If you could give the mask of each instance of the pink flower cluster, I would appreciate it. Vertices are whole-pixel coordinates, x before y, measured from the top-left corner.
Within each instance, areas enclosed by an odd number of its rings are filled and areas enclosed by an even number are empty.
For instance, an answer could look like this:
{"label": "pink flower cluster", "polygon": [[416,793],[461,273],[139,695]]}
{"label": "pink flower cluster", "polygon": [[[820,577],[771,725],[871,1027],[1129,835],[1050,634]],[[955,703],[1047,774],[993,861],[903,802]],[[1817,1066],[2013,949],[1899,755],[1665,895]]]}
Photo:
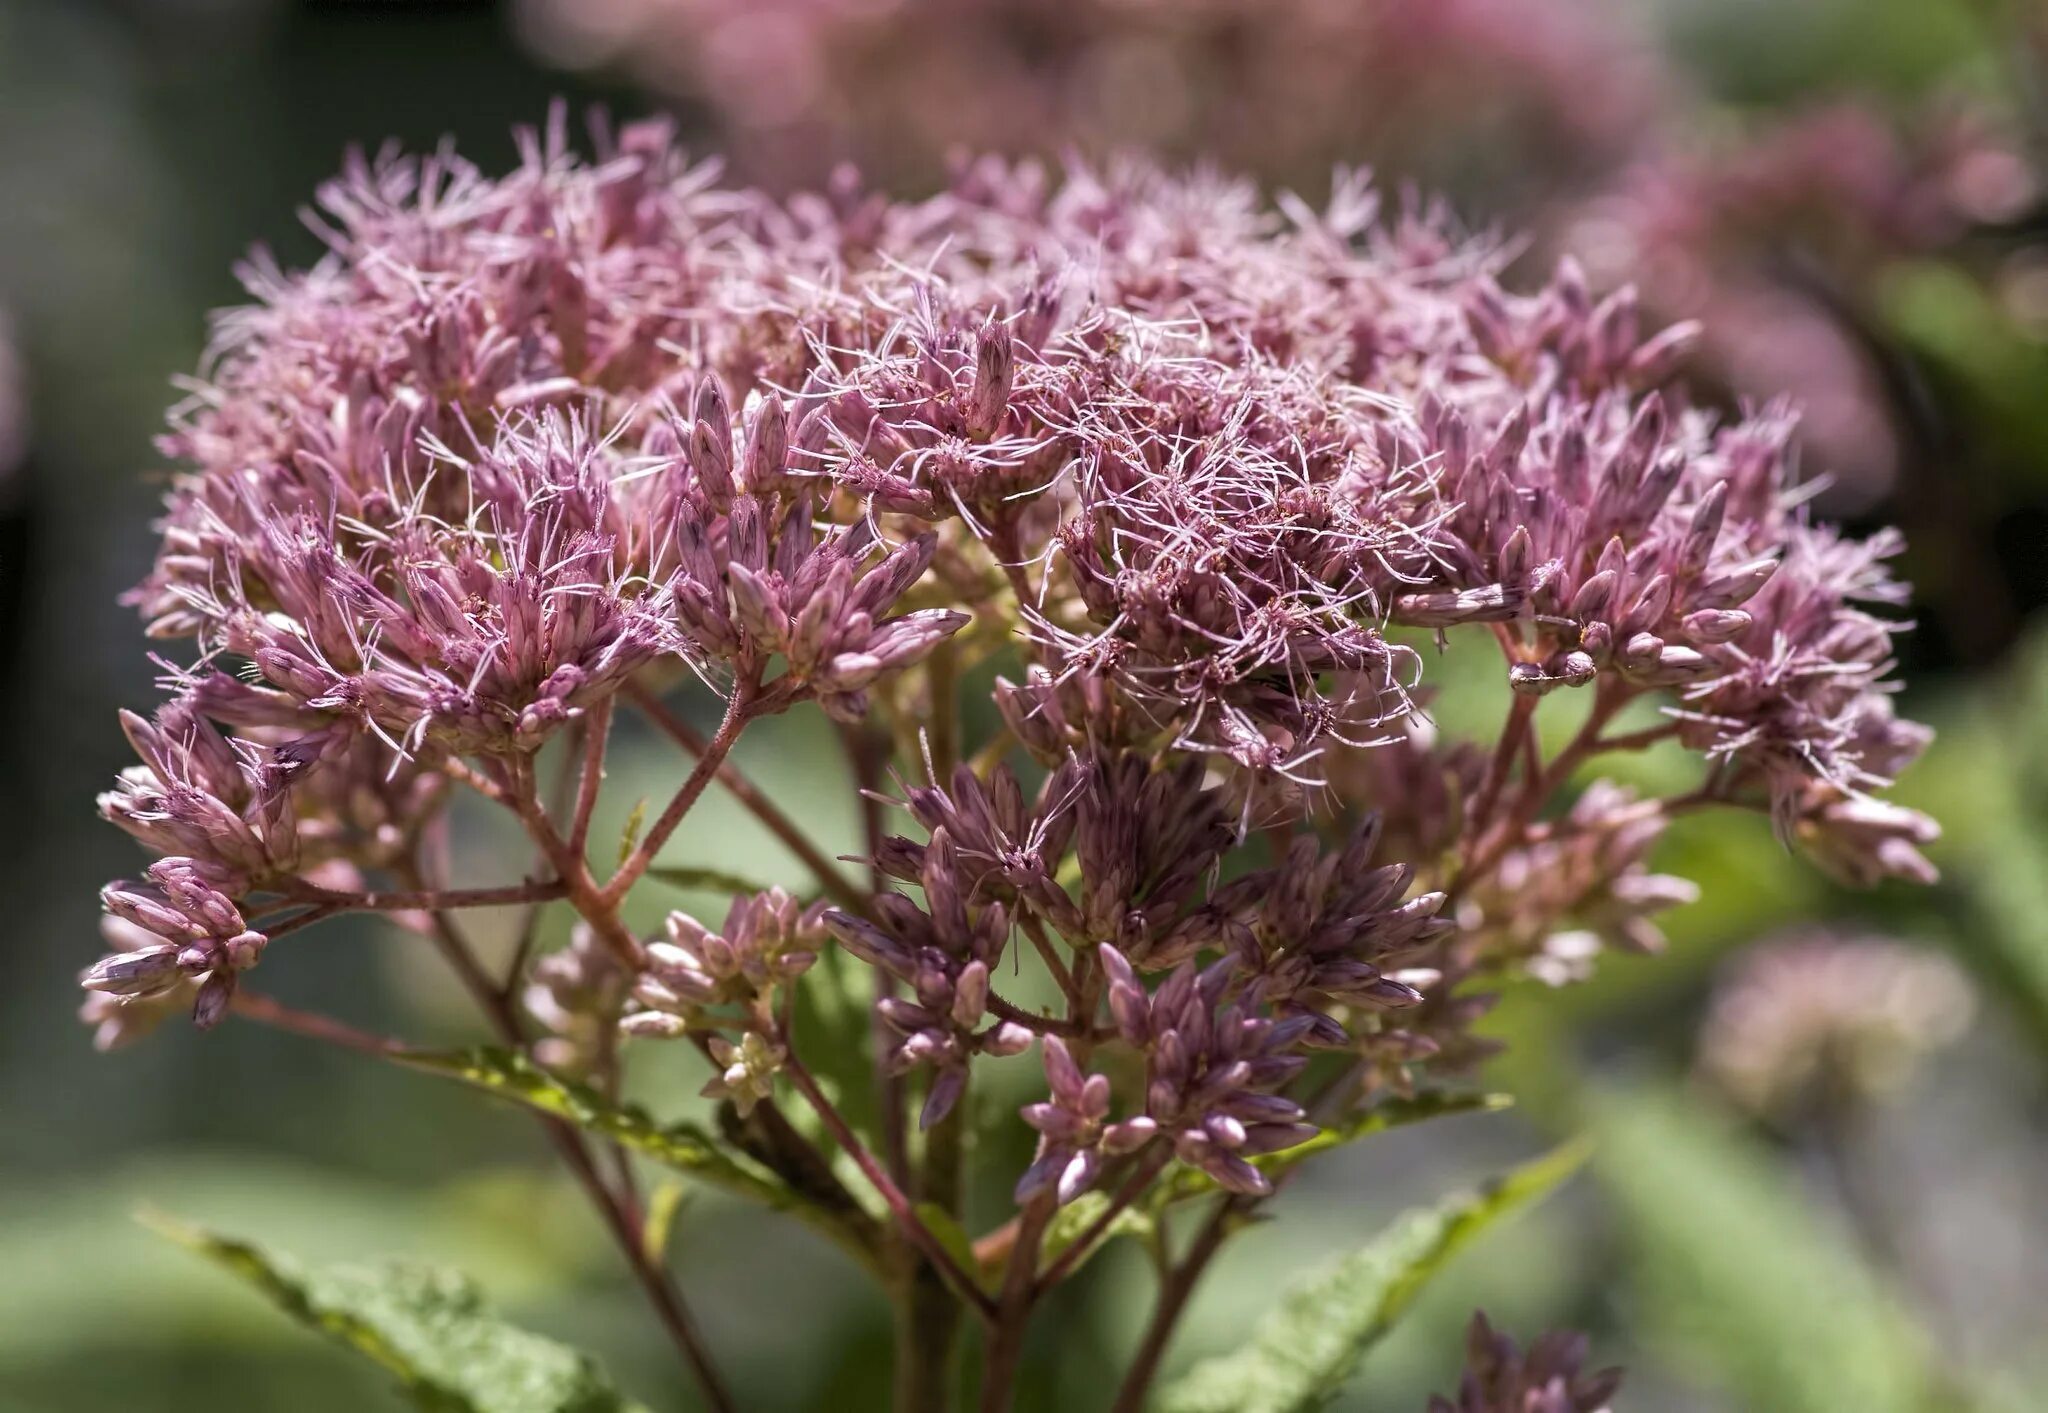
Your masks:
{"label": "pink flower cluster", "polygon": [[[320,194],[329,257],[297,275],[251,263],[252,306],[223,315],[209,365],[164,441],[177,465],[156,566],[134,596],[155,636],[192,645],[155,719],[127,718],[140,757],[102,808],[159,859],[106,897],[116,948],[85,985],[138,1008],[192,992],[202,1025],[233,1008],[238,980],[279,936],[350,907],[436,921],[462,906],[566,903],[583,923],[575,946],[516,977],[560,1067],[615,1079],[619,1036],[691,1036],[718,1068],[708,1092],[751,1114],[788,1078],[817,1103],[789,1006],[831,940],[869,967],[886,1081],[923,1084],[925,1123],[948,1122],[982,1057],[1042,1046],[1050,1094],[1024,1114],[1042,1141],[1019,1200],[1071,1199],[1107,1174],[1179,1160],[1240,1195],[1271,1190],[1263,1158],[1385,1091],[1435,1083],[1479,1056],[1484,977],[1570,979],[1601,942],[1654,947],[1653,915],[1690,891],[1648,867],[1660,830],[1685,808],[1751,804],[1852,880],[1926,877],[1931,822],[1876,795],[1926,740],[1890,711],[1891,536],[1858,544],[1812,519],[1791,462],[1789,409],[1724,422],[1665,384],[1694,329],[1648,329],[1627,292],[1596,300],[1571,264],[1526,294],[1502,287],[1503,249],[1347,178],[1322,210],[1209,174],[975,162],[938,197],[898,203],[848,182],[783,200],[725,186],[683,161],[660,125],[607,134],[586,164],[551,130],[500,180],[448,154],[358,162]],[[651,941],[624,924],[618,906],[715,778],[789,838],[801,827],[730,772],[731,742],[759,716],[816,705],[839,722],[872,789],[876,746],[925,783],[902,790],[920,837],[872,837],[873,888],[821,863],[829,910],[779,892],[743,896],[718,932],[680,913]],[[699,759],[681,790],[608,880],[593,873],[587,837],[613,711],[647,709]],[[511,812],[546,868],[503,888],[457,889],[429,877],[444,802],[467,790]],[[1507,722],[1494,742],[1438,740],[1425,712],[1436,641],[1456,632],[1497,646]],[[1703,758],[1695,790],[1646,800],[1588,777],[1604,754],[1671,739]],[[708,741],[660,704],[692,677],[717,689],[725,718]],[[1584,726],[1548,757],[1530,724],[1547,700],[1579,696]],[[959,683],[996,678],[987,739],[960,741]],[[535,781],[542,757],[582,768],[570,800],[552,804]],[[1027,954],[1056,1011],[1001,994]]]}

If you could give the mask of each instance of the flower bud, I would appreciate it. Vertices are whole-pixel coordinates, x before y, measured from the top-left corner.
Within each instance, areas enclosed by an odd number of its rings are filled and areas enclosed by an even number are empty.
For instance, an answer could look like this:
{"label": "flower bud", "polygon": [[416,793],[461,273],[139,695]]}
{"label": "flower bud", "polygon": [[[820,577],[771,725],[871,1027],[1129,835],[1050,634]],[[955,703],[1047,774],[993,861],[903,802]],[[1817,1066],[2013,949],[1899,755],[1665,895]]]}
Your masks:
{"label": "flower bud", "polygon": [[977,439],[986,439],[998,429],[1009,400],[1014,372],[1014,343],[1010,330],[991,314],[980,330],[976,342],[976,369],[965,421],[968,434]]}
{"label": "flower bud", "polygon": [[182,977],[178,947],[168,945],[103,957],[82,976],[81,984],[88,990],[121,996],[142,996],[161,991],[175,984]]}

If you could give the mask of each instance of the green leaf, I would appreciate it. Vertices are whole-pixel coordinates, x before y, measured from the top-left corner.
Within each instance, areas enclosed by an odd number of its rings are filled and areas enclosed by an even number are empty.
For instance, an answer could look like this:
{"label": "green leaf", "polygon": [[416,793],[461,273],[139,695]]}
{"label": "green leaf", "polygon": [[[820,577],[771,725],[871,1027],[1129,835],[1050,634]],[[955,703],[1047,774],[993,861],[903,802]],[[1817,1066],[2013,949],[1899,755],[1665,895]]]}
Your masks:
{"label": "green leaf", "polygon": [[645,873],[647,877],[685,891],[730,895],[751,895],[767,891],[767,885],[735,873],[712,867],[683,865],[650,866]]}
{"label": "green leaf", "polygon": [[632,856],[645,820],[649,800],[643,796],[636,799],[622,830],[618,854],[618,864],[623,867]]}
{"label": "green leaf", "polygon": [[156,1214],[144,1214],[146,1225],[237,1275],[300,1324],[362,1354],[391,1373],[413,1405],[430,1413],[646,1413],[618,1392],[595,1359],[549,1339],[505,1324],[492,1313],[474,1284],[457,1272],[405,1261],[306,1268],[249,1244]]}
{"label": "green leaf", "polygon": [[926,1201],[914,1204],[914,1212],[962,1272],[974,1276],[979,1270],[971,1239],[956,1217],[937,1203]]}
{"label": "green leaf", "polygon": [[[1393,1098],[1342,1124],[1322,1130],[1313,1138],[1294,1147],[1250,1160],[1271,1178],[1285,1172],[1316,1155],[1378,1133],[1433,1119],[1468,1113],[1497,1112],[1513,1106],[1512,1097],[1502,1094],[1424,1094],[1405,1099]],[[1222,1190],[1212,1177],[1198,1168],[1182,1164],[1155,1187],[1147,1202],[1154,1214],[1170,1205]]]}
{"label": "green leaf", "polygon": [[755,1187],[773,1188],[773,1181],[744,1168],[717,1147],[711,1136],[695,1124],[659,1125],[636,1105],[613,1103],[585,1084],[554,1075],[523,1055],[493,1046],[442,1052],[408,1052],[398,1057],[407,1066],[455,1079],[554,1116],[623,1145],[662,1164],[756,1196]]}
{"label": "green leaf", "polygon": [[1637,1255],[1641,1309],[1651,1331],[1705,1380],[1725,1387],[1735,1405],[1784,1413],[1923,1413],[1969,1406],[1936,1386],[1924,1338],[1866,1266],[1764,1153],[1717,1122],[1698,1096],[1646,1088],[1606,1093],[1592,1108],[1600,1153],[1595,1173],[1612,1196]]}
{"label": "green leaf", "polygon": [[668,1249],[676,1220],[687,1200],[687,1190],[680,1180],[670,1179],[658,1184],[649,1196],[642,1231],[642,1248],[649,1262],[657,1267],[666,1267]]}
{"label": "green leaf", "polygon": [[637,1105],[615,1103],[588,1086],[548,1072],[523,1055],[493,1046],[445,1052],[408,1052],[398,1057],[403,1064],[465,1083],[564,1120],[648,1158],[731,1193],[799,1217],[830,1238],[865,1265],[873,1264],[876,1254],[855,1230],[778,1178],[732,1156],[699,1126],[689,1123],[659,1124]]}
{"label": "green leaf", "polygon": [[[1040,1264],[1041,1271],[1051,1266],[1102,1217],[1113,1199],[1108,1193],[1091,1189],[1058,1210],[1043,1236]],[[1076,1272],[1105,1245],[1120,1237],[1149,1238],[1157,1229],[1157,1220],[1151,1213],[1127,1205],[1110,1222],[1091,1248],[1085,1251],[1072,1269]]]}
{"label": "green leaf", "polygon": [[1432,1276],[1492,1223],[1543,1198],[1575,1172],[1588,1156],[1584,1143],[1561,1147],[1490,1182],[1479,1191],[1403,1215],[1369,1245],[1292,1290],[1257,1326],[1247,1344],[1230,1354],[1202,1361],[1165,1392],[1158,1404],[1163,1413],[1305,1413],[1323,1407],[1343,1389],[1365,1351],[1384,1336]]}

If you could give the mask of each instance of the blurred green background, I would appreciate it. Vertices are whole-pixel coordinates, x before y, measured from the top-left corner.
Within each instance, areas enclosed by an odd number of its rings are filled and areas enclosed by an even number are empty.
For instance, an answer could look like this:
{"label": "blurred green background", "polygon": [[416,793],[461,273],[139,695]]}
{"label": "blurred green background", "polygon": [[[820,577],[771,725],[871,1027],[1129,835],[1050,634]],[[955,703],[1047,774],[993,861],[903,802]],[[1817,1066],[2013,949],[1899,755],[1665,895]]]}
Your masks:
{"label": "blurred green background", "polygon": [[[8,911],[0,1011],[0,1411],[41,1413],[233,1408],[319,1413],[399,1406],[373,1371],[293,1329],[238,1286],[133,1223],[142,1203],[315,1258],[398,1251],[465,1267],[521,1322],[599,1351],[628,1388],[660,1410],[690,1406],[659,1339],[589,1218],[517,1115],[450,1088],[245,1025],[198,1037],[183,1026],[105,1058],[72,1019],[75,972],[95,954],[96,888],[132,864],[129,844],[94,819],[90,799],[126,760],[113,709],[153,697],[137,624],[113,599],[148,562],[153,431],[205,341],[205,312],[238,297],[230,267],[257,240],[299,265],[319,251],[292,214],[351,142],[455,140],[488,168],[510,161],[512,124],[537,120],[553,96],[637,113],[649,104],[619,80],[546,68],[520,45],[513,16],[492,5],[0,1],[0,299],[25,376],[30,430],[23,464],[0,475],[0,892]],[[1704,900],[1671,915],[1669,956],[1609,959],[1590,985],[1514,994],[1492,1028],[1513,1045],[1497,1079],[1523,1100],[1513,1113],[1452,1119],[1354,1147],[1287,1189],[1276,1221],[1236,1243],[1202,1292],[1171,1366],[1229,1344],[1290,1278],[1368,1236],[1397,1212],[1590,1126],[1601,1143],[1588,1177],[1460,1258],[1361,1377],[1342,1407],[1406,1411],[1455,1380],[1462,1323],[1476,1304],[1524,1339],[1557,1324],[1591,1330],[1596,1361],[1628,1364],[1623,1409],[1867,1411],[2048,1405],[2048,624],[2048,351],[1967,248],[1895,262],[1870,284],[1872,310],[1942,438],[1854,507],[1859,523],[1906,522],[1924,631],[1908,640],[1906,711],[1943,732],[1899,794],[1944,821],[1939,888],[1850,894],[1831,887],[1750,817],[1685,820],[1659,864],[1700,882]],[[1848,1113],[1744,1123],[1698,1073],[1700,1023],[1731,957],[1761,939],[1818,925],[1900,939],[1956,958],[1979,996],[1968,1033]],[[1718,124],[1847,94],[1900,106],[1948,84],[2020,106],[2000,7],[1947,0],[1678,0],[1643,15]],[[682,1285],[754,1408],[879,1407],[889,1332],[843,1261],[805,1233],[697,1194],[681,1212],[674,1256]],[[462,1038],[463,1007],[417,946],[368,924],[335,928],[267,973],[284,1000],[309,998],[367,1027]],[[1026,1407],[1093,1408],[1149,1309],[1150,1274],[1133,1254],[1112,1249],[1037,1330]],[[851,849],[856,823],[831,740],[815,721],[779,720],[740,751],[748,771],[807,811],[825,842]],[[753,824],[713,798],[681,846],[692,861],[796,878]],[[2041,240],[2024,219],[1987,238],[1994,263]],[[649,780],[658,799],[670,767],[651,741],[627,738]],[[1454,195],[1475,223],[1497,214],[1482,181]]]}

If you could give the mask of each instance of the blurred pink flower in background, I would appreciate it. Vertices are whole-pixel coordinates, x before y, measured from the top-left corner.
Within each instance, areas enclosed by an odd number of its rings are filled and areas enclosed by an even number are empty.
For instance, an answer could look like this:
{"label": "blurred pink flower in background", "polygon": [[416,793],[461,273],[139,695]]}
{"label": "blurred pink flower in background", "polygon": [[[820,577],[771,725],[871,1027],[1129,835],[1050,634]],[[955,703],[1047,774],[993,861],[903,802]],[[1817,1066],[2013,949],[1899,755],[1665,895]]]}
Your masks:
{"label": "blurred pink flower in background", "polygon": [[1814,464],[1835,483],[1830,502],[1838,512],[1866,507],[1890,490],[1901,460],[1896,411],[1887,404],[1873,333],[1885,278],[1900,262],[1950,257],[1978,229],[2012,221],[2036,195],[2033,178],[2021,156],[1982,114],[1954,104],[1900,122],[1864,103],[1834,102],[1716,136],[1696,122],[1670,125],[1671,137],[1638,155],[1601,195],[1569,218],[1559,239],[1584,258],[1595,286],[1636,281],[1648,306],[1667,318],[1702,318],[1710,332],[1699,370],[1739,399],[1788,392],[1803,406],[1802,440]]}
{"label": "blurred pink flower in background", "polygon": [[1528,183],[1531,163],[1548,172],[1611,158],[1630,143],[1653,105],[1657,73],[1631,31],[1602,4],[1557,0],[521,0],[519,27],[545,58],[568,67],[621,69],[658,92],[704,107],[747,176],[777,184],[815,180],[844,158],[882,179],[930,178],[955,149],[1051,153],[1136,147],[1182,157],[1197,155],[1280,178],[1324,180],[1331,164],[1392,157],[1435,174],[1478,160],[1490,178]]}
{"label": "blurred pink flower in background", "polygon": [[1941,953],[1882,938],[1815,932],[1768,940],[1737,956],[1718,985],[1700,1039],[1700,1073],[1745,1111],[1778,1121],[1793,1117],[1815,1104],[1883,1098],[1901,1091],[1927,1058],[1964,1037],[1976,1013],[1976,995],[1968,978],[1951,959]]}

